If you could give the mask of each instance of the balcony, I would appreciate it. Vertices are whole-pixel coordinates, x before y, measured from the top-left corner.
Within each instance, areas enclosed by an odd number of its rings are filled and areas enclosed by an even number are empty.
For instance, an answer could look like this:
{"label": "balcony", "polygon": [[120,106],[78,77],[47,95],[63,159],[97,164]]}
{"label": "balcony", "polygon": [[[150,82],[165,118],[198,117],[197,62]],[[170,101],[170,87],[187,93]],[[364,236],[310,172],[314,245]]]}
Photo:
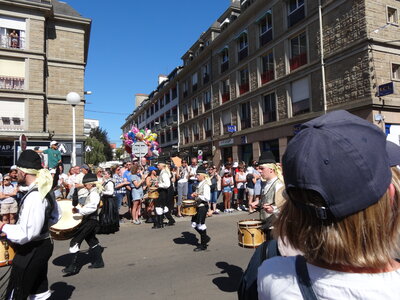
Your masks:
{"label": "balcony", "polygon": [[206,111],[210,109],[211,109],[211,102],[207,102],[205,103],[204,104],[204,110]]}
{"label": "balcony", "polygon": [[246,45],[246,47],[239,51],[238,54],[238,60],[240,61],[247,57],[248,55],[248,48]]}
{"label": "balcony", "polygon": [[226,92],[222,94],[221,97],[222,103],[224,103],[230,100],[230,93],[228,92]]}
{"label": "balcony", "polygon": [[291,12],[288,16],[288,27],[291,27],[300,21],[305,18],[305,10],[304,5],[302,5],[295,10]]}
{"label": "balcony", "polygon": [[265,45],[272,40],[273,36],[272,35],[272,29],[269,30],[265,32],[261,35],[260,36],[259,38],[260,46],[264,46]]}
{"label": "balcony", "polygon": [[251,126],[250,116],[245,117],[247,118],[242,118],[241,123],[241,130],[248,128],[252,127]]}
{"label": "balcony", "polygon": [[183,91],[183,96],[185,99],[188,95],[188,92],[187,91]]}
{"label": "balcony", "polygon": [[292,71],[306,64],[307,64],[307,53],[302,53],[290,59],[290,71]]}
{"label": "balcony", "polygon": [[172,125],[172,124],[177,122],[177,115],[173,115],[167,118],[167,123],[168,125]]}
{"label": "balcony", "polygon": [[192,91],[195,92],[196,91],[198,87],[197,83],[195,84],[193,84],[192,87]]}
{"label": "balcony", "polygon": [[23,118],[11,117],[13,118],[6,117],[2,117],[0,121],[0,131],[24,131],[24,120]]}
{"label": "balcony", "polygon": [[268,70],[264,72],[261,75],[261,84],[264,84],[274,79],[274,71],[272,70]]}
{"label": "balcony", "polygon": [[199,141],[200,137],[199,133],[195,134],[194,135],[194,141]]}
{"label": "balcony", "polygon": [[12,77],[8,77],[0,76],[0,89],[22,90],[24,89],[24,78]]}
{"label": "balcony", "polygon": [[167,126],[167,122],[168,121],[164,120],[162,121],[161,122],[161,127],[164,128]]}
{"label": "balcony", "polygon": [[194,117],[197,116],[199,111],[198,112],[198,108],[193,108],[193,115]]}
{"label": "balcony", "polygon": [[249,83],[247,82],[248,83],[244,83],[240,85],[239,86],[239,94],[241,95],[249,91]]}
{"label": "balcony", "polygon": [[209,82],[209,76],[206,72],[206,74],[204,74],[203,79],[203,84],[205,84]]}
{"label": "balcony", "polygon": [[15,37],[13,38],[7,35],[0,35],[0,46],[1,48],[20,49],[24,49],[25,47],[25,39],[22,37]]}
{"label": "balcony", "polygon": [[212,133],[212,130],[205,130],[205,136],[206,138],[211,137]]}
{"label": "balcony", "polygon": [[182,115],[184,116],[183,117],[184,121],[186,121],[190,118],[189,117],[187,113]]}
{"label": "balcony", "polygon": [[229,61],[226,61],[222,63],[221,66],[221,73],[222,73],[228,70],[229,68]]}

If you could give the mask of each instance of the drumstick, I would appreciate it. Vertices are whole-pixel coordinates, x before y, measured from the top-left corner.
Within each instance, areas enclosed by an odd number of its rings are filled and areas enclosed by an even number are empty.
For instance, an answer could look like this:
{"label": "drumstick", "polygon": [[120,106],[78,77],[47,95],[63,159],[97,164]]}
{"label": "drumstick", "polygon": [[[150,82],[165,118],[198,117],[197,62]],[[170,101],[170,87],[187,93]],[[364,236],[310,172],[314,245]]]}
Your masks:
{"label": "drumstick", "polygon": [[250,215],[254,213],[258,212],[262,209],[261,208],[258,204],[253,212],[249,212],[248,214]]}

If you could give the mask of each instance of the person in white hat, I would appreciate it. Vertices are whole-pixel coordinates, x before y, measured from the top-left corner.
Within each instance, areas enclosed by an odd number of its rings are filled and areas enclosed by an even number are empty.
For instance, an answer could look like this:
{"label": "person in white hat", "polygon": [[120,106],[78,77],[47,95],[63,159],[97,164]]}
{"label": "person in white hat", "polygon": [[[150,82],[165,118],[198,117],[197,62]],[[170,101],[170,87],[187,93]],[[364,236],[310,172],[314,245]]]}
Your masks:
{"label": "person in white hat", "polygon": [[39,153],[43,153],[47,155],[48,161],[48,169],[52,169],[56,168],[58,164],[62,162],[61,158],[61,153],[58,149],[59,144],[58,143],[57,141],[52,141],[49,148],[45,150],[35,150],[35,152]]}

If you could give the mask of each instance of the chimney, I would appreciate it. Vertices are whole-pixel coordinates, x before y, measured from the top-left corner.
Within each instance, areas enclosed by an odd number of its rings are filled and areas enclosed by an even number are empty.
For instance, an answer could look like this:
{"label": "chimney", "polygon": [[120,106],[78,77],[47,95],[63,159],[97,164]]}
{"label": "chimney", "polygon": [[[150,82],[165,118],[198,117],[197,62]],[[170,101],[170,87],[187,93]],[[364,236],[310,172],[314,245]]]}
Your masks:
{"label": "chimney", "polygon": [[160,74],[158,77],[158,85],[159,85],[164,81],[168,79],[168,76]]}
{"label": "chimney", "polygon": [[148,95],[146,94],[135,94],[135,102],[136,106],[134,107],[138,107],[141,103],[144,100],[148,98]]}

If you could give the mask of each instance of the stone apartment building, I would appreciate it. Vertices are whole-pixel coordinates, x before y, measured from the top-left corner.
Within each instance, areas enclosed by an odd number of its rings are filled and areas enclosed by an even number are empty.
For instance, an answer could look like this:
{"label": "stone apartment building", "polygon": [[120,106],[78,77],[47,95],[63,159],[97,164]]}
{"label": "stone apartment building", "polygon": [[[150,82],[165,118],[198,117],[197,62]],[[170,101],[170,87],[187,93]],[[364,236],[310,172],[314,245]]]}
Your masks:
{"label": "stone apartment building", "polygon": [[[216,165],[230,157],[248,162],[252,159],[257,159],[262,151],[272,150],[277,159],[281,158],[289,141],[295,134],[301,124],[328,111],[339,109],[345,109],[372,122],[386,131],[390,139],[399,144],[400,128],[400,63],[399,18],[400,2],[395,0],[376,1],[364,0],[323,0],[319,1],[303,0],[268,1],[256,0],[232,1],[230,6],[220,17],[183,56],[184,67],[179,76],[180,96],[180,149],[194,156],[201,150],[207,159],[213,159]],[[384,83],[393,84],[394,92],[380,97],[379,90],[385,89]]]}
{"label": "stone apartment building", "polygon": [[23,133],[28,139],[28,148],[37,146],[47,148],[50,140],[55,139],[63,144],[63,161],[68,164],[70,160],[72,132],[72,107],[66,101],[66,95],[73,90],[81,95],[82,100],[76,109],[77,163],[81,162],[84,137],[84,76],[87,59],[91,24],[91,20],[82,16],[66,3],[55,0],[44,0],[12,1],[0,0],[0,165],[1,171],[6,170],[13,164],[18,152],[18,137]]}

